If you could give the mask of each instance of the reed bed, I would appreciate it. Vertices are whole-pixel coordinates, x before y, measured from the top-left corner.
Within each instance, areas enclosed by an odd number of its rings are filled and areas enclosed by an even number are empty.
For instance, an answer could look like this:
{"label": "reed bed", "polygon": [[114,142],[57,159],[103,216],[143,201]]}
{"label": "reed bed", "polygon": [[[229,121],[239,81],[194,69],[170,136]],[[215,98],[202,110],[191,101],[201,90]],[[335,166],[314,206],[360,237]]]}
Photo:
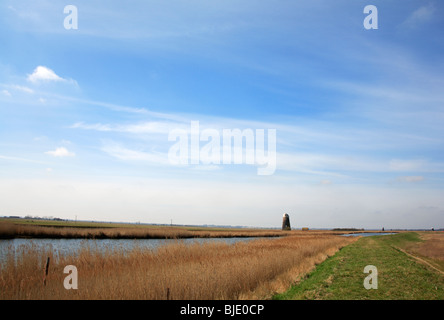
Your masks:
{"label": "reed bed", "polygon": [[444,232],[422,232],[421,235],[422,243],[416,247],[413,251],[423,256],[438,260],[444,262]]}
{"label": "reed bed", "polygon": [[[58,256],[49,248],[40,250],[31,245],[20,248],[19,252],[10,252],[7,261],[0,270],[0,299],[83,299],[87,300],[134,299],[162,300],[169,299],[265,299],[280,291],[287,289],[292,283],[330,255],[356,239],[329,235],[292,235],[288,237],[260,239],[232,244],[221,243],[185,244],[180,241],[154,249],[135,248],[128,251],[121,249],[110,249],[104,252],[85,245],[76,256]],[[65,290],[63,283],[66,276],[63,272],[66,265],[75,265],[78,271],[78,289]],[[43,269],[48,256],[51,260],[45,286],[43,284]]]}
{"label": "reed bed", "polygon": [[75,238],[92,239],[165,239],[225,237],[275,237],[289,234],[291,233],[279,230],[243,229],[223,229],[201,228],[197,230],[189,229],[182,227],[169,227],[165,226],[159,227],[93,227],[63,227],[16,224],[5,222],[0,222],[0,239],[23,238],[50,238],[71,239]]}

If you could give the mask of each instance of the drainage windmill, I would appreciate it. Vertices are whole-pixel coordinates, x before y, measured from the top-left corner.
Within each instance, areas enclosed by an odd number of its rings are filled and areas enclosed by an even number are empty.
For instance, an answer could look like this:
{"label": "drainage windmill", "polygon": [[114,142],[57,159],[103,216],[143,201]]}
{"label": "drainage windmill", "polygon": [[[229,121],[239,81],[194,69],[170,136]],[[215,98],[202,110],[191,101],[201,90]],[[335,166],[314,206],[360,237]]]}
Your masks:
{"label": "drainage windmill", "polygon": [[283,215],[282,230],[291,230],[290,221],[289,215],[286,213]]}

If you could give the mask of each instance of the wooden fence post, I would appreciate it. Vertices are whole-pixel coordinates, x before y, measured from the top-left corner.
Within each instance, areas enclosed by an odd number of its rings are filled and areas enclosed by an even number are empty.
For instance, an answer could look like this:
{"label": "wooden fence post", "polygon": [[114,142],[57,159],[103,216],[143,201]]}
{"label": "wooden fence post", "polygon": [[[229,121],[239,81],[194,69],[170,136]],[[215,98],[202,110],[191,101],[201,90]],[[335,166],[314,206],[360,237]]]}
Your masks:
{"label": "wooden fence post", "polygon": [[49,269],[50,257],[47,257],[47,259],[45,269],[43,280],[43,285],[46,286],[46,278],[48,274]]}

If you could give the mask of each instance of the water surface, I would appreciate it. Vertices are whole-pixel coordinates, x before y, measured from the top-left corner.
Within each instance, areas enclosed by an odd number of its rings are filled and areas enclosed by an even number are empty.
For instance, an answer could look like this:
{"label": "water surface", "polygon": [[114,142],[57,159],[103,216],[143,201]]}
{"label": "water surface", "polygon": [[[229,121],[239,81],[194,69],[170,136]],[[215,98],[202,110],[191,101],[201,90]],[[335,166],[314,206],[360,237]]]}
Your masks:
{"label": "water surface", "polygon": [[261,239],[258,237],[235,237],[231,238],[201,238],[171,239],[27,239],[19,238],[7,240],[0,240],[0,264],[6,261],[8,252],[20,252],[22,248],[32,246],[35,251],[49,250],[53,252],[56,256],[61,255],[76,255],[80,249],[87,247],[100,252],[104,252],[118,249],[128,251],[134,248],[149,249],[155,249],[162,245],[166,245],[171,243],[180,242],[187,244],[213,242],[224,242],[229,244],[233,244],[240,241],[249,241],[255,239]]}

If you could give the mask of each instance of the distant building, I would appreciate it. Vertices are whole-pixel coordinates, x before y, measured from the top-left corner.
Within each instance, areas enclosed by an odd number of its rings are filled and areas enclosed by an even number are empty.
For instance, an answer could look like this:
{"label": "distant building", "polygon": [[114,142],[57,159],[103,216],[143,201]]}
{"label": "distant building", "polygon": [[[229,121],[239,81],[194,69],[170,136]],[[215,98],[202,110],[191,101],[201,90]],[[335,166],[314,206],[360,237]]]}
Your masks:
{"label": "distant building", "polygon": [[291,230],[290,221],[289,215],[286,213],[283,215],[282,230]]}

